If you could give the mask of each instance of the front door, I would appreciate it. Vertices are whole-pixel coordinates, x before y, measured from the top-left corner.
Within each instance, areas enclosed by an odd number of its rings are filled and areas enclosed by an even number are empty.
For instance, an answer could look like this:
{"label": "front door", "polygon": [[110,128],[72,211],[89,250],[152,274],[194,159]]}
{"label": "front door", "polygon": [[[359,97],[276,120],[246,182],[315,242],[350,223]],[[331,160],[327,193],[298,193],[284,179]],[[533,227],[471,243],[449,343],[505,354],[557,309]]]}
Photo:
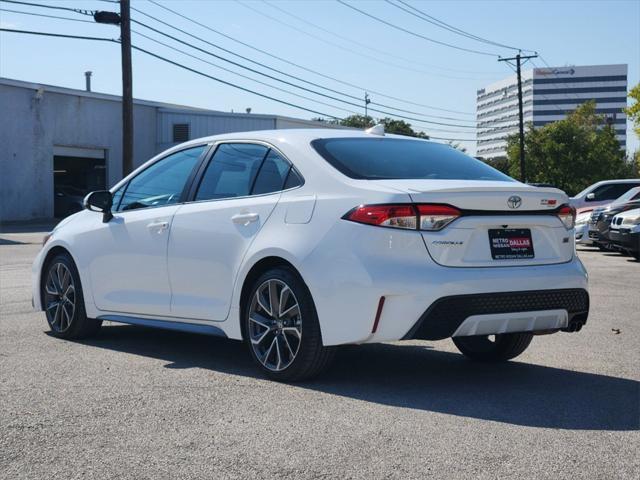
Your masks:
{"label": "front door", "polygon": [[96,225],[83,234],[82,242],[86,251],[87,266],[90,273],[94,303],[99,310],[128,314],[169,315],[171,294],[167,268],[167,248],[173,218],[186,194],[186,185],[196,168],[207,145],[176,152],[154,163],[138,174],[114,194],[113,218],[108,223],[101,223],[101,216],[95,215]]}

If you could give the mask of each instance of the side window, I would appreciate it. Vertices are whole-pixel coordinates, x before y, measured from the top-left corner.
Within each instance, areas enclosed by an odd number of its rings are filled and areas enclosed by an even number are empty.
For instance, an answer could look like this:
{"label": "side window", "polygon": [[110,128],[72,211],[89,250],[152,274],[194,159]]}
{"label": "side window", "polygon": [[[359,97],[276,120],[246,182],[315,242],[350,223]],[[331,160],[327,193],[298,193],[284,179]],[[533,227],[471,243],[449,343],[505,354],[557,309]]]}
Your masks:
{"label": "side window", "polygon": [[618,198],[627,192],[632,188],[636,186],[636,185],[629,183],[625,183],[623,184],[612,185],[613,189],[609,192],[610,196],[610,198],[608,195],[607,199],[616,199]]}
{"label": "side window", "polygon": [[604,185],[597,188],[593,191],[595,196],[594,201],[605,200],[613,200],[619,197],[635,186],[634,184],[628,183],[622,184],[614,184]]}
{"label": "side window", "polygon": [[195,201],[204,200],[240,197],[249,195],[259,168],[268,152],[268,148],[262,145],[238,143],[224,143],[219,145],[204,174],[195,197]]}
{"label": "side window", "polygon": [[202,145],[197,147],[179,151],[156,162],[130,180],[122,198],[118,211],[122,211],[173,204],[179,202],[183,190],[190,174],[196,165],[206,146]]}
{"label": "side window", "polygon": [[304,183],[301,177],[294,168],[291,168],[291,169],[287,178],[284,186],[284,190],[300,186]]}
{"label": "side window", "polygon": [[270,150],[261,167],[260,168],[251,194],[256,195],[274,192],[281,191],[283,188],[291,167],[290,163],[273,150]]}
{"label": "side window", "polygon": [[[592,191],[594,198],[590,201],[596,201],[603,200],[607,198],[607,195],[612,186],[613,185],[604,185],[599,187],[598,187]],[[589,201],[589,199],[586,200]]]}

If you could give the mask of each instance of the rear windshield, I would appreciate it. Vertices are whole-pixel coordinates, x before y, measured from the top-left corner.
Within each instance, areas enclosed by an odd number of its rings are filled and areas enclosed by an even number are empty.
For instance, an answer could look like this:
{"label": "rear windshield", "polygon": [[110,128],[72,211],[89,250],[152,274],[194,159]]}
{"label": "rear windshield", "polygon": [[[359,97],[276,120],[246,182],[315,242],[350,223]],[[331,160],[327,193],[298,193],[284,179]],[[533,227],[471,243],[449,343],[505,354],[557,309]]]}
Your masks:
{"label": "rear windshield", "polygon": [[316,151],[335,168],[350,178],[375,180],[380,179],[443,179],[513,181],[513,179],[482,162],[467,155],[448,145],[417,140],[390,138],[329,138],[313,140],[311,144]]}

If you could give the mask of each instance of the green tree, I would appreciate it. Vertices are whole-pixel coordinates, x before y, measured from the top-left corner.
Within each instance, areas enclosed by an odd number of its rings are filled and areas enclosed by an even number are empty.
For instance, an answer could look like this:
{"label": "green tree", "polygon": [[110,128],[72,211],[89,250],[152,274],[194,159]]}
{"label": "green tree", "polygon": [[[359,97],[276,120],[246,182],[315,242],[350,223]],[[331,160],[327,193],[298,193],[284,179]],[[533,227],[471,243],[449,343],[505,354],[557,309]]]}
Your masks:
{"label": "green tree", "polygon": [[339,124],[344,126],[361,129],[369,128],[377,124],[384,124],[385,132],[395,134],[415,137],[429,139],[428,135],[421,131],[415,131],[410,124],[402,120],[394,119],[387,117],[376,120],[372,117],[368,116],[366,118],[362,115],[352,115],[339,121]]}
{"label": "green tree", "polygon": [[635,101],[635,103],[629,107],[625,109],[625,112],[629,118],[633,121],[634,125],[634,130],[636,135],[640,137],[640,83],[639,83],[629,92],[628,97]]}
{"label": "green tree", "polygon": [[379,120],[378,123],[384,124],[385,132],[389,133],[408,136],[429,139],[428,135],[421,131],[416,131],[412,128],[410,124],[402,120],[397,120],[386,117]]}
{"label": "green tree", "polygon": [[496,157],[489,159],[483,160],[487,164],[505,174],[510,175],[510,163],[508,157]]}
{"label": "green tree", "polygon": [[[604,117],[596,114],[596,105],[593,100],[582,105],[566,118],[536,129],[529,125],[525,135],[526,173],[527,182],[551,183],[570,194],[574,194],[591,184],[601,180],[615,178],[629,178],[632,174],[631,164],[625,160],[624,152],[616,138],[613,127],[607,124]],[[519,148],[518,135],[509,137],[507,148],[510,175],[519,179]]]}
{"label": "green tree", "polygon": [[366,117],[362,115],[352,115],[339,121],[339,124],[345,126],[349,127],[362,129],[369,128],[375,125],[374,119],[369,116]]}

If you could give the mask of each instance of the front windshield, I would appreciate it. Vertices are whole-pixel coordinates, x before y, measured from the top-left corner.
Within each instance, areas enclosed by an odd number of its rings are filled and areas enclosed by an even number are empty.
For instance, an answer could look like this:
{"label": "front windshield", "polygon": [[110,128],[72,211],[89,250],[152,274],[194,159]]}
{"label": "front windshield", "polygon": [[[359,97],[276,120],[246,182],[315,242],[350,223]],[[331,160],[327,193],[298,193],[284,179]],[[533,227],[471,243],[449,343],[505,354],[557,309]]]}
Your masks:
{"label": "front windshield", "polygon": [[616,199],[613,203],[616,204],[623,203],[640,198],[640,187],[634,187]]}

